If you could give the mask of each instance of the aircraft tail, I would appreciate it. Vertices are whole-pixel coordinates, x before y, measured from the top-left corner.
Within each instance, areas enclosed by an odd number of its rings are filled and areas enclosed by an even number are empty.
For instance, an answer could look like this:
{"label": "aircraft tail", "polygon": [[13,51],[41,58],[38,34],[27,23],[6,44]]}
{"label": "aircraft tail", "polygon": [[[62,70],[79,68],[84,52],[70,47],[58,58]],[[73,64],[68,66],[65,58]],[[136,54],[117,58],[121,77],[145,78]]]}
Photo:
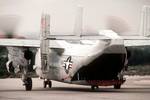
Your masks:
{"label": "aircraft tail", "polygon": [[40,45],[41,55],[41,59],[42,71],[45,72],[49,70],[48,64],[49,64],[48,60],[49,62],[49,55],[48,57],[49,51],[49,40],[47,38],[49,37],[50,33],[50,15],[46,14],[42,14],[41,21],[41,34],[40,38],[41,42]]}
{"label": "aircraft tail", "polygon": [[45,38],[49,36],[50,34],[50,15],[46,14],[42,14],[41,19],[41,38]]}

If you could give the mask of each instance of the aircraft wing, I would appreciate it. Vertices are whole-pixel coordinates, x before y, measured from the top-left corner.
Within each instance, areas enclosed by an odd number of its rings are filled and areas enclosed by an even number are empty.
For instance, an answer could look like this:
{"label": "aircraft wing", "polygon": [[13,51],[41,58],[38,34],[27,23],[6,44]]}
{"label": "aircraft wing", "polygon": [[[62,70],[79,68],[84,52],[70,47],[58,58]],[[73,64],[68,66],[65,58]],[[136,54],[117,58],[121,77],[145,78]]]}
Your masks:
{"label": "aircraft wing", "polygon": [[[0,39],[0,46],[7,46],[22,47],[28,47],[39,48],[40,46],[40,40],[36,40],[22,39]],[[150,45],[150,39],[149,37],[139,36],[121,36],[124,41],[124,45],[127,46],[143,46]],[[61,35],[63,36],[57,35],[59,36],[55,35],[52,35],[48,38],[46,39],[53,40],[95,40],[106,39],[110,39],[109,37],[103,36],[80,36],[66,35],[68,36]],[[50,41],[49,47],[58,47],[60,46],[56,43],[58,42],[53,41],[51,43]]]}
{"label": "aircraft wing", "polygon": [[124,41],[124,45],[127,46],[148,46],[149,45],[150,47],[150,38],[149,37],[139,36],[123,36]]}
{"label": "aircraft wing", "polygon": [[47,38],[47,39],[52,40],[94,40],[107,39],[112,39],[110,38],[105,36],[93,35],[79,35],[81,36],[73,35],[49,35]]}
{"label": "aircraft wing", "polygon": [[[120,38],[115,38],[118,39],[123,39],[124,41],[124,45],[127,46],[146,46],[150,45],[150,38],[149,37],[141,36],[120,36]],[[49,39],[52,40],[93,40],[108,39],[114,39],[106,36],[96,36],[98,35],[94,36],[86,36],[82,35],[80,36],[66,35],[68,36],[61,35],[63,36],[57,35],[51,35],[47,38]]]}
{"label": "aircraft wing", "polygon": [[124,45],[127,46],[150,46],[150,40],[124,40]]}
{"label": "aircraft wing", "polygon": [[40,40],[35,40],[21,39],[0,39],[0,46],[8,46],[21,47],[34,47],[39,48],[40,46]]}
{"label": "aircraft wing", "polygon": [[[22,39],[0,39],[0,46],[10,47],[8,46],[15,47],[27,47],[36,48],[40,48],[41,43],[40,45],[41,41],[40,40],[36,40]],[[49,47],[56,48],[60,48],[61,46],[56,42],[58,41],[49,41]]]}

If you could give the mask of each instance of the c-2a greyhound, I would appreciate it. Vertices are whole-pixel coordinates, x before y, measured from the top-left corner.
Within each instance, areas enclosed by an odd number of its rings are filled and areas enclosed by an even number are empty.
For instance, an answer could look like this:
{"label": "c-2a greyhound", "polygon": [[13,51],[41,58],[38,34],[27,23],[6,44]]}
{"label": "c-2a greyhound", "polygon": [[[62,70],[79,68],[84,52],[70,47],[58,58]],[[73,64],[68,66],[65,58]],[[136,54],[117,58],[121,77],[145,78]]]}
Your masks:
{"label": "c-2a greyhound", "polygon": [[[121,85],[125,82],[125,78],[123,77],[123,73],[127,65],[127,51],[125,47],[126,46],[150,45],[150,40],[148,37],[140,36],[120,36],[116,33],[110,30],[99,31],[99,35],[95,36],[89,35],[82,35],[82,12],[84,11],[79,7],[76,19],[75,34],[73,35],[50,35],[50,16],[46,14],[43,14],[41,20],[41,33],[40,40],[13,39],[0,39],[0,46],[6,46],[8,50],[8,61],[6,64],[7,69],[9,72],[22,73],[22,80],[26,90],[32,90],[32,81],[31,77],[29,73],[31,68],[31,62],[35,62],[33,69],[35,69],[37,75],[42,79],[44,79],[44,89],[48,85],[50,89],[52,85],[51,80],[68,83],[74,84],[87,85],[91,86],[91,89],[95,89],[99,86],[108,86],[113,85],[115,89],[120,89]],[[34,60],[33,57],[34,49],[37,49],[36,54]]]}

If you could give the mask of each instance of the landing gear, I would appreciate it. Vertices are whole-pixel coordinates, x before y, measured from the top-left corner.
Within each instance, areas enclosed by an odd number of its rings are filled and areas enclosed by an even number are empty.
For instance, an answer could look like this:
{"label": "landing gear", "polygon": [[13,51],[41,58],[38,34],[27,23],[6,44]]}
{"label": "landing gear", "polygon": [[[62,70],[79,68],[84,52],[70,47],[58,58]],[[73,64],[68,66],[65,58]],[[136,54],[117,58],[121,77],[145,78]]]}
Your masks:
{"label": "landing gear", "polygon": [[32,79],[30,77],[26,77],[28,78],[24,80],[24,83],[26,91],[31,91],[32,89]]}
{"label": "landing gear", "polygon": [[115,84],[114,87],[114,89],[120,89],[121,88],[121,84]]}
{"label": "landing gear", "polygon": [[29,67],[27,66],[23,66],[25,67],[21,67],[21,70],[23,74],[22,75],[22,79],[24,87],[25,85],[25,90],[27,91],[31,91],[32,89],[32,80],[29,73],[27,68]]}
{"label": "landing gear", "polygon": [[93,90],[100,88],[96,85],[92,85],[91,88]]}
{"label": "landing gear", "polygon": [[[124,74],[124,70],[123,70],[118,74],[117,79],[117,80],[122,81],[126,80],[123,78]],[[118,84],[114,84],[114,89],[120,89],[121,88],[121,84],[119,82]]]}
{"label": "landing gear", "polygon": [[43,83],[43,87],[46,88],[48,84],[49,89],[50,88],[52,87],[52,82],[49,80],[44,80]]}

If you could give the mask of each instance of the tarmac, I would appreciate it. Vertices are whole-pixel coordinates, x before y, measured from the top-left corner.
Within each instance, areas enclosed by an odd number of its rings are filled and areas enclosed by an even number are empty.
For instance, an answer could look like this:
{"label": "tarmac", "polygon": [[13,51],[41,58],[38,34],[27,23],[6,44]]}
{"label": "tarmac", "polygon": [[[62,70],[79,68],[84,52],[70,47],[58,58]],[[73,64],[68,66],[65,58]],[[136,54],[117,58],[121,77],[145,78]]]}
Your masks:
{"label": "tarmac", "polygon": [[43,88],[43,80],[37,78],[33,78],[33,90],[31,91],[25,91],[24,85],[23,87],[21,79],[17,78],[14,78],[0,79],[0,100],[150,100],[150,76],[125,76],[127,80],[122,86],[121,89],[113,89],[113,86],[101,87],[99,87],[99,89],[92,91],[94,90],[91,90],[90,86],[77,85],[64,83],[53,81],[52,82],[52,88]]}

